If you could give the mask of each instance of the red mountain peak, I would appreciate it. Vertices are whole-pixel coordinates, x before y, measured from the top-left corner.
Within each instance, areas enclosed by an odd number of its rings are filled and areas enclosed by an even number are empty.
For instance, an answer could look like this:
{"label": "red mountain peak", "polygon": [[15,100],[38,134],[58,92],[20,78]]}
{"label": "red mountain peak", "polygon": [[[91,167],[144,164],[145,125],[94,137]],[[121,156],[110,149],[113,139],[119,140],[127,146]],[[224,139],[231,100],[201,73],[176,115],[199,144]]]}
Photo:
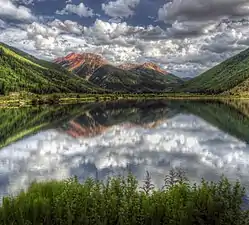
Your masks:
{"label": "red mountain peak", "polygon": [[165,74],[167,74],[167,71],[164,70],[156,64],[151,62],[147,62],[143,64],[140,66],[147,69],[151,69],[158,72]]}
{"label": "red mountain peak", "polygon": [[145,62],[147,63],[140,64],[128,63],[119,65],[119,68],[126,70],[137,69],[149,69],[159,72],[163,74],[167,74],[168,72],[164,70],[154,63],[150,62]]}
{"label": "red mountain peak", "polygon": [[69,60],[73,60],[81,56],[80,54],[75,53],[71,53],[64,58],[64,59]]}
{"label": "red mountain peak", "polygon": [[[84,53],[80,54],[76,53],[71,53],[66,56],[61,58],[56,59],[55,62],[61,65],[71,71],[75,71],[76,73],[80,71],[83,74],[88,78],[98,69],[102,66],[110,63],[100,55],[92,53]],[[162,74],[168,74],[167,72],[154,63],[150,62],[146,62],[142,64],[128,63],[127,63],[119,65],[118,68],[125,70],[142,70],[146,69],[153,70]]]}
{"label": "red mountain peak", "polygon": [[58,63],[62,65],[66,65],[67,68],[72,71],[73,70],[77,69],[82,66],[86,64],[89,66],[93,67],[94,70],[99,67],[103,65],[108,64],[108,62],[100,55],[95,54],[91,53],[87,53],[79,54],[75,53],[71,53],[65,57],[59,58],[54,61],[57,63]]}

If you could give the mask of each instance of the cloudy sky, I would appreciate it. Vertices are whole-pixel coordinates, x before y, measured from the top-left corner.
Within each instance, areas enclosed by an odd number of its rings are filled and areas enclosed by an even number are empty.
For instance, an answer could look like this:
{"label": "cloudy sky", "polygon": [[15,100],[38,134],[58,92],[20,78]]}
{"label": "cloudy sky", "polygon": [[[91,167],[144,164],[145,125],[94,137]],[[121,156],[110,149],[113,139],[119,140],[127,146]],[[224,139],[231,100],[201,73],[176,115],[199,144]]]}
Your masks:
{"label": "cloudy sky", "polygon": [[73,52],[91,52],[101,54],[112,63],[131,62],[141,62],[150,61],[158,63],[167,70],[181,76],[195,76],[225,59],[249,47],[249,0],[0,0],[0,41],[22,49],[40,58],[51,59]]}

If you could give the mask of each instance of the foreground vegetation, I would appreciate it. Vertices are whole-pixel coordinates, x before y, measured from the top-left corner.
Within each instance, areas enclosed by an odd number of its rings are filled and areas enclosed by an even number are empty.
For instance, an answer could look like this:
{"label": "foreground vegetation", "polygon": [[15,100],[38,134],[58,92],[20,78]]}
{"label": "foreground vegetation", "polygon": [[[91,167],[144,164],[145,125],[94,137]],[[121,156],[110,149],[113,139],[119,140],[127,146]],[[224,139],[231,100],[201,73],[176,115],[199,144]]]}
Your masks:
{"label": "foreground vegetation", "polygon": [[146,178],[142,187],[139,187],[137,180],[131,175],[126,178],[122,177],[118,177],[110,179],[106,182],[89,179],[83,184],[79,183],[76,178],[65,181],[52,181],[44,183],[33,183],[27,192],[22,192],[16,197],[8,197],[3,199],[3,204],[0,210],[0,223],[6,225],[14,224],[23,225],[29,224],[40,225],[71,225],[104,224],[108,225],[117,224],[181,224],[185,225],[189,224],[212,224],[237,225],[248,224],[249,212],[242,208],[242,200],[245,194],[244,190],[239,183],[232,185],[227,179],[223,178],[217,183],[203,181],[200,185],[191,185],[182,174],[172,170],[169,175],[165,177],[165,186],[159,190],[155,190],[148,172]]}

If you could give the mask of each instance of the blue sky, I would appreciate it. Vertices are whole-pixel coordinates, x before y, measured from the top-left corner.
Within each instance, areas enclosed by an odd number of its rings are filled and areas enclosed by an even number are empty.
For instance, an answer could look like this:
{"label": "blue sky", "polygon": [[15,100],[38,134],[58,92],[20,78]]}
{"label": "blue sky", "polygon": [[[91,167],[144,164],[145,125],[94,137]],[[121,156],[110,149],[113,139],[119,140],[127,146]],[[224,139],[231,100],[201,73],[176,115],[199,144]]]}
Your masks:
{"label": "blue sky", "polygon": [[165,69],[180,76],[195,76],[231,56],[249,47],[249,0],[138,0],[0,0],[0,41],[12,45],[28,52],[38,57],[50,60],[74,52],[90,52],[101,54],[111,63],[118,64],[128,62],[138,62],[152,61],[159,64]]}

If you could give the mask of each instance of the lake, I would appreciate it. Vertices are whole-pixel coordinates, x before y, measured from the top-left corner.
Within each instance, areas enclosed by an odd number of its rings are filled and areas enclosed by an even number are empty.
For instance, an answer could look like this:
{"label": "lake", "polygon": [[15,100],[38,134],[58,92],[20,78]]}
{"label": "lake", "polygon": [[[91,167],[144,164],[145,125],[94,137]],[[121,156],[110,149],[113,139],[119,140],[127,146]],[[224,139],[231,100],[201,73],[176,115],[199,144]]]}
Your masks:
{"label": "lake", "polygon": [[249,101],[231,101],[227,102],[213,101],[177,101],[162,100],[158,101],[123,101],[117,102],[31,107],[0,109],[0,196],[18,193],[21,189],[25,189],[33,180],[63,179],[76,176],[82,181],[89,177],[103,179],[120,174],[126,174],[129,170],[142,182],[147,170],[151,174],[153,183],[158,187],[162,186],[164,178],[171,168],[181,168],[185,170],[190,180],[199,183],[202,177],[209,180],[218,180],[222,173],[234,182],[237,178],[249,189]]}

